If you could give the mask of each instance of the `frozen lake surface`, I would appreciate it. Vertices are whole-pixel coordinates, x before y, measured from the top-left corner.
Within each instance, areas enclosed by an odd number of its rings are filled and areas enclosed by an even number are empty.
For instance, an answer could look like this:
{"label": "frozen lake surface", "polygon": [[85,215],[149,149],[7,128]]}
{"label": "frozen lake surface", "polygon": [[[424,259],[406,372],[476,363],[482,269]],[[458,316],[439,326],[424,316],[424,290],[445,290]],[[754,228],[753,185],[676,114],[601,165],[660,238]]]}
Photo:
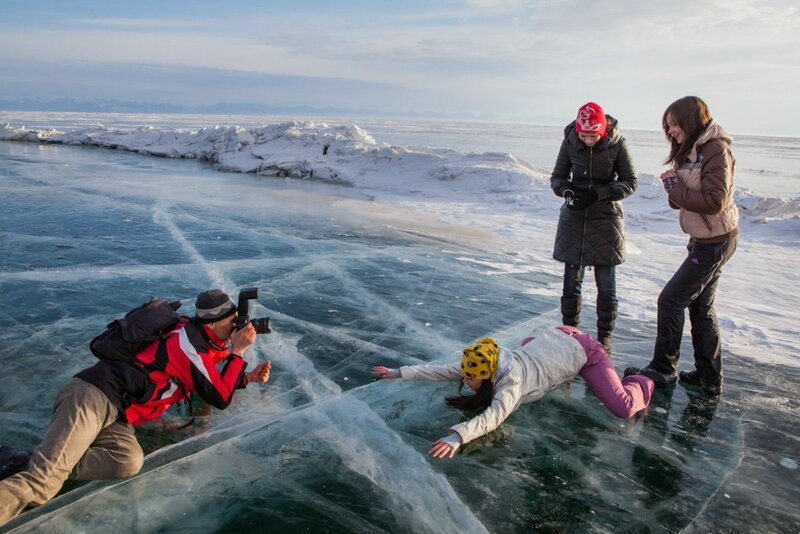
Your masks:
{"label": "frozen lake surface", "polygon": [[[505,343],[521,338],[535,326],[557,324],[561,275],[551,262],[531,263],[485,244],[481,228],[452,225],[373,200],[356,188],[218,172],[205,164],[95,148],[0,142],[0,357],[5,364],[5,384],[0,390],[0,443],[34,447],[46,425],[55,393],[73,374],[94,362],[87,343],[109,320],[153,295],[182,300],[190,312],[196,293],[210,287],[260,287],[261,296],[251,315],[272,317],[274,334],[260,336],[250,358],[274,362],[269,384],[239,392],[228,410],[201,413],[193,426],[180,428],[189,415],[175,409],[161,422],[136,431],[149,454],[141,474],[129,480],[70,485],[59,498],[8,523],[6,531],[101,532],[109,527],[129,532],[212,531],[493,532],[726,531],[791,532],[799,529],[798,442],[800,371],[796,365],[758,360],[734,345],[725,353],[725,392],[718,402],[680,386],[656,394],[650,410],[628,421],[611,417],[579,379],[514,413],[497,432],[469,445],[452,461],[435,461],[426,456],[430,443],[466,415],[444,405],[443,397],[455,393],[454,384],[374,382],[367,371],[375,364],[397,365],[457,357],[457,350],[475,338],[492,333]],[[651,351],[655,324],[624,313],[616,330],[614,360],[617,370],[645,361]],[[691,344],[685,336],[684,359],[691,360]]]}

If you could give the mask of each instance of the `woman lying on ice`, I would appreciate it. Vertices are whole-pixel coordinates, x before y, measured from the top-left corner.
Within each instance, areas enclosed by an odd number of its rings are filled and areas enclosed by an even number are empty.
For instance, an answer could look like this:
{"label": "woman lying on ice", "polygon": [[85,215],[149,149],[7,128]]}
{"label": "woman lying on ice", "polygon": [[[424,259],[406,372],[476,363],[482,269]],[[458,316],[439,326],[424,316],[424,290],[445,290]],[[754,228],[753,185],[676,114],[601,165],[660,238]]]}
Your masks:
{"label": "woman lying on ice", "polygon": [[621,381],[602,345],[592,337],[571,326],[559,326],[538,331],[514,349],[499,346],[492,338],[485,338],[464,349],[461,362],[445,365],[416,365],[392,369],[382,366],[373,366],[373,373],[382,378],[401,378],[405,380],[460,381],[459,394],[464,385],[475,391],[474,395],[445,398],[449,405],[466,409],[486,409],[471,420],[450,427],[451,434],[432,443],[429,453],[436,458],[452,458],[459,447],[495,429],[521,404],[539,399],[546,393],[579,374],[608,410],[617,417],[628,418],[648,406],[655,386],[653,379],[643,374],[632,374]]}

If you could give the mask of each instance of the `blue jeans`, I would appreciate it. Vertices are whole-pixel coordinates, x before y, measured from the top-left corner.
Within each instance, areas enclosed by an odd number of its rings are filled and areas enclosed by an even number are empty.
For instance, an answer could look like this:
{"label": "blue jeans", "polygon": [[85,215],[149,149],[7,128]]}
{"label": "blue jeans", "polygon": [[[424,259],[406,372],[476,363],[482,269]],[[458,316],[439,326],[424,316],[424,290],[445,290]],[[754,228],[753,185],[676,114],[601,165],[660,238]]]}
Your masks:
{"label": "blue jeans", "polygon": [[687,247],[689,254],[680,267],[660,293],[658,303],[657,335],[651,367],[665,374],[674,374],[677,370],[686,311],[688,307],[696,368],[702,380],[712,384],[718,384],[722,381],[720,329],[713,305],[722,267],[735,252],[738,240],[737,236],[718,244],[706,244],[690,241]]}

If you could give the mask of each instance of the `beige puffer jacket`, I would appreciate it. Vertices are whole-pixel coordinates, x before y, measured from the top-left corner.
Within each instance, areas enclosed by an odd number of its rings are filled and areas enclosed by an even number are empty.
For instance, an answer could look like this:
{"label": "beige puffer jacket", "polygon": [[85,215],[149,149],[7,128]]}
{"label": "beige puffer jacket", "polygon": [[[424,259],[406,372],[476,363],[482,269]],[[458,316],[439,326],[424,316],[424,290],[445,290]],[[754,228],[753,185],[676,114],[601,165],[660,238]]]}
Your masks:
{"label": "beige puffer jacket", "polygon": [[683,231],[699,241],[709,240],[729,234],[738,228],[739,211],[733,199],[735,172],[735,161],[730,150],[732,139],[723,128],[712,121],[693,147],[686,162],[674,165],[678,178],[678,184],[669,192],[669,202],[672,207],[680,210],[679,220]]}

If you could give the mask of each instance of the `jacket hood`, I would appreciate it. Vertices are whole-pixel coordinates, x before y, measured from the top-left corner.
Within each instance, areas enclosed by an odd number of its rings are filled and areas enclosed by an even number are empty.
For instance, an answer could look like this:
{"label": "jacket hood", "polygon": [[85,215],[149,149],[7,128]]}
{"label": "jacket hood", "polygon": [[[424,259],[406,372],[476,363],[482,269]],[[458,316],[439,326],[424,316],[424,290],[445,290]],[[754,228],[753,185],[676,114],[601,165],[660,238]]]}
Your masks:
{"label": "jacket hood", "polygon": [[692,148],[688,158],[692,161],[696,161],[697,157],[698,148],[712,140],[718,139],[729,145],[732,143],[733,139],[724,129],[712,120],[704,132],[700,136]]}
{"label": "jacket hood", "polygon": [[731,144],[733,140],[731,136],[719,125],[712,120],[708,127],[698,139],[696,145],[701,145],[713,139],[719,139],[729,144]]}

